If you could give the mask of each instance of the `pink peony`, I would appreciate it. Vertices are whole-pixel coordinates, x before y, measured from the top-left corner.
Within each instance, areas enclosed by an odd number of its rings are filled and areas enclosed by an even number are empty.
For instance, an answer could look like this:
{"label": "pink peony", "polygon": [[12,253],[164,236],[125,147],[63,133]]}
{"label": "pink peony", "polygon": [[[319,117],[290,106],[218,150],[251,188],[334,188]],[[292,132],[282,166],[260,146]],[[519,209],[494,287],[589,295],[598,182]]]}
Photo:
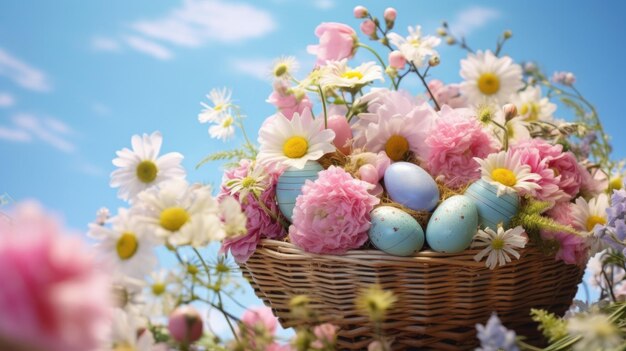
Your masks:
{"label": "pink peony", "polygon": [[332,166],[326,170],[319,172],[318,179],[313,182],[307,180],[302,189],[302,193],[296,200],[293,216],[293,224],[290,228],[290,238],[293,243],[308,252],[320,253],[339,254],[351,249],[355,249],[363,245],[368,238],[367,231],[370,226],[370,212],[380,200],[374,196],[370,195],[368,191],[372,186],[366,182],[356,179],[339,167]]}
{"label": "pink peony", "polygon": [[479,166],[474,157],[484,158],[491,153],[497,152],[497,144],[489,134],[484,130],[476,119],[464,114],[463,109],[453,109],[444,105],[440,113],[441,117],[436,126],[430,132],[428,137],[425,141],[428,151],[426,167],[434,177],[442,177],[445,184],[450,187],[455,188],[461,187],[472,181],[480,178]]}
{"label": "pink peony", "polygon": [[[542,240],[556,240],[559,244],[559,249],[555,257],[557,260],[561,260],[568,264],[584,264],[588,257],[588,244],[585,238],[573,234],[558,232],[541,231]],[[568,202],[562,202],[557,204],[546,214],[560,224],[574,226],[574,216],[572,212],[572,208],[573,204]]]}
{"label": "pink peony", "polygon": [[[259,241],[263,238],[279,239],[285,236],[286,233],[282,226],[267,213],[252,194],[248,194],[245,201],[239,198],[239,194],[231,194],[228,188],[223,185],[228,181],[235,179],[243,179],[249,175],[254,162],[248,160],[241,160],[238,167],[227,170],[224,173],[221,190],[219,196],[232,195],[241,203],[242,209],[247,218],[247,235],[236,238],[229,238],[224,240],[220,249],[220,253],[230,252],[237,262],[244,263],[254,252]],[[266,208],[270,210],[273,214],[280,216],[280,212],[275,200],[276,184],[280,172],[273,170],[265,170],[269,174],[265,184],[266,190],[261,193],[260,198]]]}
{"label": "pink peony", "polygon": [[468,107],[467,98],[460,93],[460,84],[454,84],[444,85],[444,83],[438,80],[433,80],[428,83],[429,90],[430,89],[440,106],[447,105],[454,108]]}
{"label": "pink peony", "polygon": [[258,307],[252,307],[245,311],[241,318],[241,322],[242,322],[244,326],[252,330],[257,330],[262,329],[266,331],[271,335],[275,334],[278,324],[278,320],[274,315],[271,308],[263,306]]}
{"label": "pink peony", "polygon": [[63,351],[81,351],[98,349],[109,328],[110,309],[109,282],[106,276],[98,270],[92,255],[77,236],[62,236],[60,226],[55,219],[46,215],[37,203],[22,203],[17,205],[10,221],[0,220],[0,279],[3,283],[0,293],[0,346],[12,345],[17,349]]}
{"label": "pink peony", "polygon": [[328,61],[337,61],[352,57],[355,51],[357,42],[357,36],[355,31],[349,26],[339,23],[328,22],[320,24],[315,30],[315,34],[319,39],[319,45],[310,45],[306,48],[308,52],[317,56],[317,65],[324,65]]}
{"label": "pink peony", "polygon": [[284,116],[291,120],[295,112],[296,113],[301,114],[312,107],[312,104],[305,93],[298,94],[290,90],[285,81],[275,81],[274,90],[270,95],[266,101],[271,104],[277,107]]}

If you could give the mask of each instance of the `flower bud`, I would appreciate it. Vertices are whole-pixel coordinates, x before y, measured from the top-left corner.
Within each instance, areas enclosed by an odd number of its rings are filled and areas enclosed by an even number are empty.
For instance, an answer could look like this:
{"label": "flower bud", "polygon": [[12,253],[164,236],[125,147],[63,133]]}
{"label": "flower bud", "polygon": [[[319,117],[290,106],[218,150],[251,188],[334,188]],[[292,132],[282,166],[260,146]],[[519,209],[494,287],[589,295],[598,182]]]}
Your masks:
{"label": "flower bud", "polygon": [[446,43],[449,45],[454,45],[456,42],[455,38],[450,36],[446,37]]}
{"label": "flower bud", "polygon": [[509,121],[517,116],[518,114],[517,108],[515,104],[507,103],[509,104],[506,104],[502,107],[506,121]]}
{"label": "flower bud", "polygon": [[536,71],[537,70],[537,66],[534,62],[530,61],[523,63],[523,68],[526,74],[527,73],[532,73]]}
{"label": "flower bud", "polygon": [[387,66],[385,69],[385,73],[390,77],[394,78],[397,77],[398,72],[397,69],[391,66]]}
{"label": "flower bud", "polygon": [[507,30],[503,32],[503,37],[506,41],[506,39],[510,39],[512,36],[512,32],[511,30]]}
{"label": "flower bud", "polygon": [[170,314],[168,324],[168,329],[171,335],[176,341],[187,344],[192,343],[200,339],[203,333],[203,322],[201,317],[197,310],[188,305],[178,307]]}
{"label": "flower bud", "polygon": [[384,19],[387,21],[391,22],[395,21],[397,16],[397,13],[396,9],[390,7],[384,10]]}
{"label": "flower bud", "polygon": [[445,28],[441,27],[438,27],[436,31],[437,35],[442,36],[440,37],[445,37],[447,34],[447,30]]}
{"label": "flower bud", "polygon": [[375,34],[376,30],[376,26],[374,22],[373,21],[368,19],[361,23],[360,28],[362,33],[370,37],[371,37]]}
{"label": "flower bud", "polygon": [[364,6],[358,5],[360,6],[356,6],[353,10],[354,17],[358,19],[365,18],[368,14],[368,10]]}
{"label": "flower bud", "polygon": [[430,58],[428,62],[429,64],[429,66],[434,67],[440,64],[440,60],[439,56],[434,56]]}
{"label": "flower bud", "polygon": [[406,64],[406,60],[403,54],[399,51],[396,50],[389,53],[388,59],[390,67],[394,68],[397,70],[403,69],[404,68]]}

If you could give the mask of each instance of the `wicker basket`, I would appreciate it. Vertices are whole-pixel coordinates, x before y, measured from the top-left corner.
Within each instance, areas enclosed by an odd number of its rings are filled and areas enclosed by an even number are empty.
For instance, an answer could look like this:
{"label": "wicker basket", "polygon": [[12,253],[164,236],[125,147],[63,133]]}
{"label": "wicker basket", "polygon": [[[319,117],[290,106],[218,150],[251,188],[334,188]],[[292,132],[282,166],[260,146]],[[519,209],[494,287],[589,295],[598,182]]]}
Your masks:
{"label": "wicker basket", "polygon": [[379,283],[384,289],[393,291],[400,300],[389,313],[383,328],[386,336],[394,338],[394,348],[400,350],[419,348],[445,350],[471,349],[476,346],[475,324],[485,322],[493,311],[497,311],[504,324],[523,335],[531,335],[531,339],[539,337],[529,314],[529,308],[543,308],[562,315],[570,305],[584,272],[583,268],[558,262],[531,246],[521,251],[521,258],[494,270],[487,269],[483,263],[472,260],[478,250],[467,250],[458,254],[444,254],[423,250],[413,257],[395,257],[376,250],[354,250],[340,256],[308,254],[287,242],[263,239],[253,256],[241,268],[258,296],[273,309],[284,327],[295,326],[289,315],[288,302],[293,295],[304,294],[311,298],[313,307],[323,319],[339,326],[338,349],[358,350],[366,348],[375,333],[370,322],[355,311],[354,302],[357,292],[373,283]]}

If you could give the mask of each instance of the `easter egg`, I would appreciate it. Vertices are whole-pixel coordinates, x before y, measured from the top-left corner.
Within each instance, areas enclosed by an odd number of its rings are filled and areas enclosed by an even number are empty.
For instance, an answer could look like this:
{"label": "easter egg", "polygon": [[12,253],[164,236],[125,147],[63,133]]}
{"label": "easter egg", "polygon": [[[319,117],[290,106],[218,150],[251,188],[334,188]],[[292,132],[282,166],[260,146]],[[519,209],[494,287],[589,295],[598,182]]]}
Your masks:
{"label": "easter egg", "polygon": [[416,211],[431,211],[437,204],[440,196],[438,187],[434,180],[425,170],[414,164],[407,162],[394,162],[386,170],[384,176],[384,183],[389,197],[394,201]]}
{"label": "easter egg", "polygon": [[319,171],[323,170],[323,168],[317,161],[308,161],[302,169],[299,169],[291,167],[285,170],[278,178],[276,190],[276,197],[279,208],[282,214],[290,221],[292,220],[293,210],[295,206],[296,198],[301,194],[303,186],[306,180],[310,180],[314,181],[318,176]]}
{"label": "easter egg", "polygon": [[349,155],[351,150],[348,142],[352,137],[352,131],[349,123],[344,115],[333,115],[328,118],[327,123],[328,129],[332,129],[335,133],[335,137],[333,142],[336,147],[340,151],[345,155]]}
{"label": "easter egg", "polygon": [[489,182],[480,179],[470,185],[464,194],[473,200],[477,208],[480,228],[484,228],[488,227],[494,230],[497,229],[498,224],[502,224],[504,228],[507,228],[512,218],[518,213],[519,207],[519,197],[517,193],[507,192],[497,197],[497,187]]}
{"label": "easter egg", "polygon": [[409,256],[422,248],[424,241],[424,233],[418,222],[410,215],[397,208],[389,206],[381,206],[371,211],[371,226],[368,232],[369,237],[373,245],[380,250],[389,254],[397,256]]}
{"label": "easter egg", "polygon": [[478,214],[477,207],[471,199],[463,195],[455,195],[443,201],[437,208],[432,215],[428,223],[426,230],[426,240],[431,249],[438,252],[447,253],[455,253],[460,252],[469,247],[478,228]]}

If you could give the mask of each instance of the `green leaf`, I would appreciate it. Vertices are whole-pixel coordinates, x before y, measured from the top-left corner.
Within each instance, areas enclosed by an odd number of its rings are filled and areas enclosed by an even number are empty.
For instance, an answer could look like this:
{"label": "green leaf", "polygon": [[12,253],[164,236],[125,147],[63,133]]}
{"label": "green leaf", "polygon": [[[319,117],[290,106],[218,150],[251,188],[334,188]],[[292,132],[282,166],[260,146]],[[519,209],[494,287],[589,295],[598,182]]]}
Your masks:
{"label": "green leaf", "polygon": [[197,169],[203,165],[208,162],[214,161],[225,160],[234,160],[238,161],[248,157],[248,154],[244,150],[236,149],[234,150],[230,150],[222,151],[211,154],[207,156],[197,164],[195,168]]}

